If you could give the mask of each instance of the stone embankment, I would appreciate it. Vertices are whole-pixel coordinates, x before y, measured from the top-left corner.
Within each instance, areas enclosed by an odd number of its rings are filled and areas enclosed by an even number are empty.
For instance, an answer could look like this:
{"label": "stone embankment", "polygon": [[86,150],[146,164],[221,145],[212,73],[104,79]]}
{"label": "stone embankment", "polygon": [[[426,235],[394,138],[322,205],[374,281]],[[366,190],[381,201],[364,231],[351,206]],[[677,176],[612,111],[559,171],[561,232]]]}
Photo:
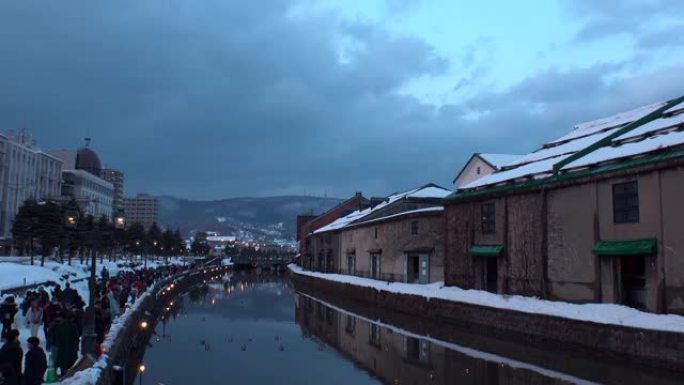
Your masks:
{"label": "stone embankment", "polygon": [[680,333],[596,323],[540,314],[529,313],[408,294],[392,292],[302,274],[292,271],[292,277],[297,290],[328,301],[341,303],[353,301],[366,307],[401,313],[421,318],[427,322],[447,326],[441,329],[458,329],[536,347],[562,349],[580,354],[584,353],[637,366],[645,366],[680,371],[684,371],[684,334]]}

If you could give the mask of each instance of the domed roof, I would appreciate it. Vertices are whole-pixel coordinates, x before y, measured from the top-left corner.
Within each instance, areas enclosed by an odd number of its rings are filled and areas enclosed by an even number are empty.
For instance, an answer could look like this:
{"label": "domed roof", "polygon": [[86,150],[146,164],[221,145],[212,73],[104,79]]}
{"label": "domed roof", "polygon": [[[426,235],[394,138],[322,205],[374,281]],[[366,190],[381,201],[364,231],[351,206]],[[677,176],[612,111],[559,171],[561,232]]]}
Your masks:
{"label": "domed roof", "polygon": [[80,169],[88,172],[94,175],[99,176],[101,175],[102,167],[99,157],[94,151],[87,147],[78,150],[76,158],[76,169]]}

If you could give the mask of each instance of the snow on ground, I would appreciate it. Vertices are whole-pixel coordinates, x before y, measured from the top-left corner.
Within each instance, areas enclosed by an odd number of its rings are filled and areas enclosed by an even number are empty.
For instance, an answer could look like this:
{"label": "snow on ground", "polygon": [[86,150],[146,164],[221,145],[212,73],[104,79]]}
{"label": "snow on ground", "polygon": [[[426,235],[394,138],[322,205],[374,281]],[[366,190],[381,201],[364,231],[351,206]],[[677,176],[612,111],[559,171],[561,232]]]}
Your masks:
{"label": "snow on ground", "polygon": [[59,282],[62,277],[60,271],[55,271],[48,266],[44,267],[40,267],[40,265],[26,265],[8,262],[0,263],[0,289],[6,289],[50,281]]}
{"label": "snow on ground", "polygon": [[[50,260],[45,262],[44,268],[40,266],[40,258],[36,259],[37,264],[29,265],[25,257],[17,257],[10,262],[0,262],[0,289],[6,289],[51,281],[58,283],[63,287],[68,280],[73,288],[78,291],[86,304],[89,300],[88,278],[90,274],[90,261],[86,259],[82,265],[78,259],[73,259],[71,265]],[[107,356],[103,355],[92,368],[79,372],[71,378],[61,383],[65,384],[96,384],[102,369],[107,366]],[[149,294],[154,288],[149,288],[148,292],[139,297],[136,301],[124,314],[113,321],[111,328],[102,345],[107,351],[130,315]],[[120,271],[129,271],[128,260],[110,261],[105,258],[101,263],[99,257],[96,264],[98,277],[102,268],[106,267],[112,276]],[[22,349],[26,352],[28,348],[26,340],[31,334],[25,319],[20,310],[16,315],[13,327],[19,330]],[[157,260],[148,260],[147,268],[155,268],[167,264],[165,260],[161,258]],[[179,257],[168,258],[168,264],[177,265],[185,265],[184,259]],[[42,325],[37,334],[44,349],[46,337]],[[18,306],[23,302],[23,297],[18,297],[16,301]],[[143,261],[137,260],[135,264],[142,266]],[[4,299],[5,295],[0,300]]]}
{"label": "snow on ground", "polygon": [[224,258],[223,260],[222,258],[221,265],[224,266],[230,266],[234,265],[232,258]]}
{"label": "snow on ground", "polygon": [[347,275],[322,273],[307,271],[296,265],[291,264],[287,267],[294,273],[365,287],[370,287],[380,291],[421,296],[429,299],[433,298],[535,314],[540,314],[597,323],[646,329],[684,333],[684,316],[669,314],[656,314],[644,312],[624,306],[615,304],[573,304],[564,302],[543,300],[538,298],[513,295],[501,295],[479,290],[468,290],[455,287],[445,287],[443,281],[425,285],[402,283],[392,283]]}

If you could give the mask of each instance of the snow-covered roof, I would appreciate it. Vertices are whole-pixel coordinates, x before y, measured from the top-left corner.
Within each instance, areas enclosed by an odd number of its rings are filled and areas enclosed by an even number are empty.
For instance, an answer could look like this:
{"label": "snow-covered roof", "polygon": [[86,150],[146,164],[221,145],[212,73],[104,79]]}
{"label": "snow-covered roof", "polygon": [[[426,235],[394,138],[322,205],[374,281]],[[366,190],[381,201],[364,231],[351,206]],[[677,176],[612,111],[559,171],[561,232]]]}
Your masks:
{"label": "snow-covered roof", "polygon": [[533,179],[540,179],[553,175],[554,167],[560,162],[579,152],[584,150],[618,132],[628,124],[636,121],[666,106],[670,103],[675,103],[658,118],[636,127],[613,139],[605,146],[589,152],[562,167],[564,171],[591,166],[602,163],[639,155],[675,146],[684,145],[684,133],[678,131],[684,124],[684,103],[680,99],[678,103],[672,101],[653,104],[597,120],[576,125],[570,133],[556,140],[547,143],[537,150],[519,158],[491,174],[476,180],[464,186],[460,190],[476,189],[481,187]]}
{"label": "snow-covered roof", "polygon": [[404,216],[413,214],[417,214],[435,212],[440,212],[444,211],[444,206],[433,206],[435,207],[430,207],[419,209],[406,211],[395,214],[390,215],[365,221],[357,221],[353,223],[355,225],[366,224]]}
{"label": "snow-covered roof", "polygon": [[521,155],[503,154],[487,154],[480,153],[478,156],[495,168],[499,169],[504,166],[508,165],[516,161],[521,157]]}
{"label": "snow-covered roof", "polygon": [[389,196],[381,203],[375,206],[361,210],[357,210],[343,217],[339,218],[331,223],[314,231],[315,234],[340,229],[349,225],[396,202],[403,199],[428,199],[430,198],[441,199],[446,197],[453,192],[433,184],[428,184],[405,192],[393,194]]}
{"label": "snow-covered roof", "polygon": [[662,102],[636,108],[635,109],[619,113],[608,117],[581,123],[575,125],[573,130],[568,134],[550,143],[555,143],[575,139],[579,137],[589,135],[611,128],[623,126],[636,120],[664,106],[668,102]]}

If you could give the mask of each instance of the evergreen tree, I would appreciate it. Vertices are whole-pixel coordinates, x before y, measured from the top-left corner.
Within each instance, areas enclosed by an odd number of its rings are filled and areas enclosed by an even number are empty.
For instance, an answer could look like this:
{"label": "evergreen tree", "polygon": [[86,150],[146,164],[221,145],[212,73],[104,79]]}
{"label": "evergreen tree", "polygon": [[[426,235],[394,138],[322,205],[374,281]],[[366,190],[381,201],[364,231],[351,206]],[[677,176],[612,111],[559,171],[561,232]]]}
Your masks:
{"label": "evergreen tree", "polygon": [[163,252],[161,253],[165,256],[167,256],[171,255],[173,250],[175,246],[175,240],[174,233],[172,230],[168,229],[163,232],[162,236],[162,240],[161,244],[163,248]]}
{"label": "evergreen tree", "polygon": [[154,255],[158,255],[159,250],[162,246],[162,233],[160,228],[156,222],[154,222],[147,231],[146,242],[147,249]]}
{"label": "evergreen tree", "polygon": [[24,254],[27,250],[31,256],[31,264],[34,265],[33,252],[33,241],[36,231],[36,226],[38,219],[37,202],[33,200],[26,200],[20,208],[13,222],[12,233],[15,246],[19,249],[19,253]]}
{"label": "evergreen tree", "polygon": [[114,227],[107,217],[103,214],[99,219],[96,225],[97,241],[96,248],[100,254],[100,259],[102,264],[105,254],[111,255],[114,247]]}
{"label": "evergreen tree", "polygon": [[36,228],[35,235],[41,246],[41,266],[44,266],[45,257],[52,254],[57,247],[61,245],[64,234],[64,222],[63,211],[60,205],[55,202],[49,201],[47,202],[39,202],[37,206],[38,219],[35,225]]}
{"label": "evergreen tree", "polygon": [[140,223],[134,223],[126,230],[125,239],[125,243],[127,248],[130,252],[140,254],[147,242],[147,235],[144,226]]}
{"label": "evergreen tree", "polygon": [[178,251],[176,252],[180,255],[185,254],[186,252],[186,245],[181,233],[180,229],[177,228],[175,232],[174,233],[174,249]]}
{"label": "evergreen tree", "polygon": [[[71,227],[65,226],[65,229],[62,246],[63,250],[68,252],[68,264],[71,265],[71,261],[74,255],[78,253],[82,246],[84,235],[78,231],[78,221],[75,227]],[[67,202],[62,206],[63,216],[65,219],[67,215],[73,215],[77,221],[83,216],[80,206],[76,200],[72,198],[71,200]]]}
{"label": "evergreen tree", "polygon": [[191,246],[191,251],[194,255],[205,256],[209,254],[210,248],[207,242],[207,234],[203,232],[196,232],[193,242]]}

